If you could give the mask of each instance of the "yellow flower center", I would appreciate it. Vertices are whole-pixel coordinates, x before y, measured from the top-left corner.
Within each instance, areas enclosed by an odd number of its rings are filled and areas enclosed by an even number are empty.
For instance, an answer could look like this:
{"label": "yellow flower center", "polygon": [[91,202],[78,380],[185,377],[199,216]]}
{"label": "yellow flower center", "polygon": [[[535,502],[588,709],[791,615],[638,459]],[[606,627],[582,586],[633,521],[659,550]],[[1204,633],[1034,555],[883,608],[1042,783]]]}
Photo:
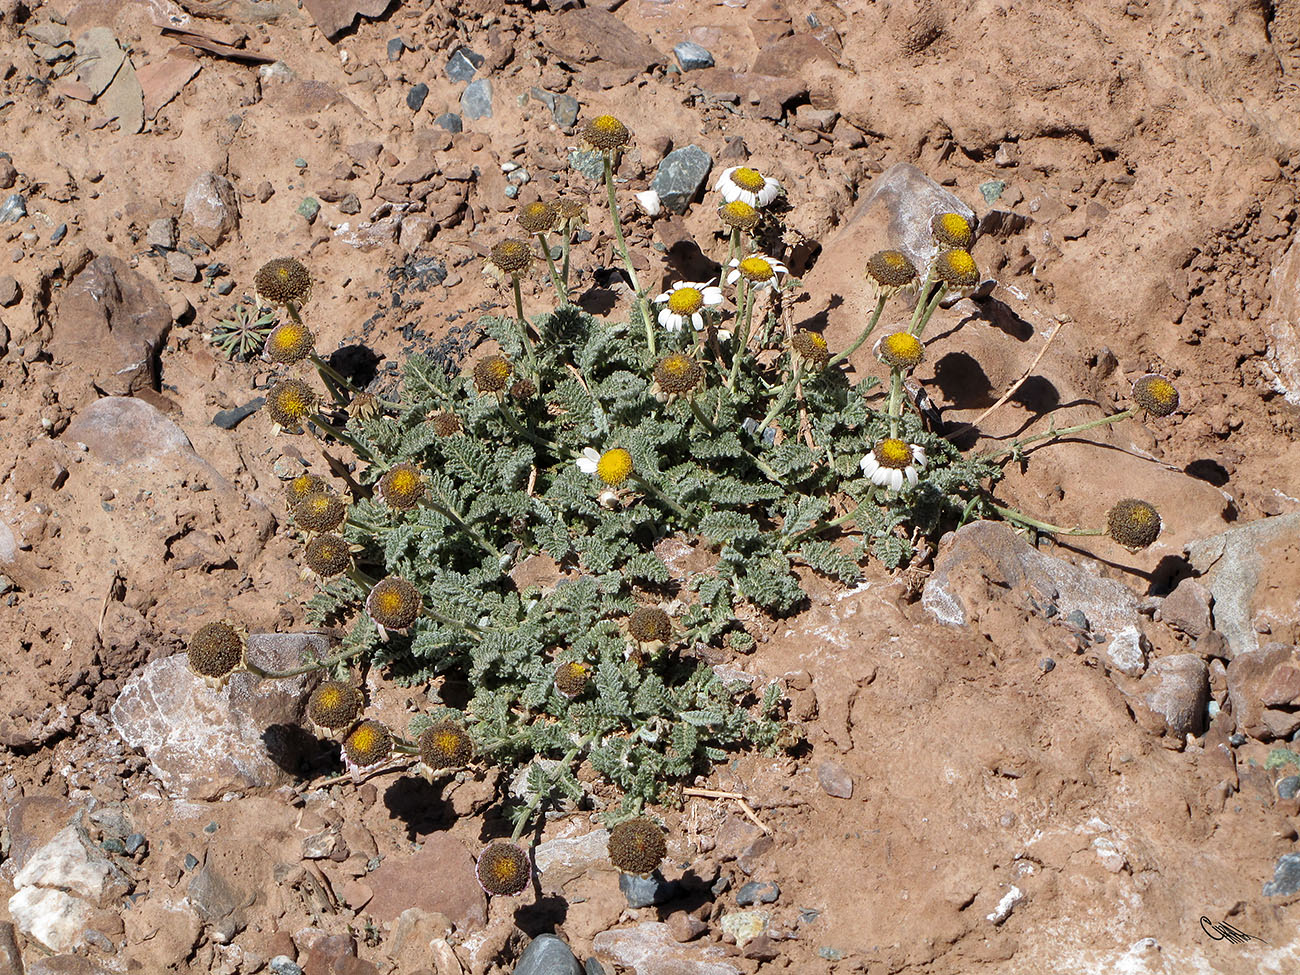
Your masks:
{"label": "yellow flower center", "polygon": [[950,269],[960,278],[968,278],[978,274],[977,266],[971,254],[963,249],[954,249],[947,252],[945,259]]}
{"label": "yellow flower center", "polygon": [[1145,391],[1158,403],[1162,405],[1168,405],[1177,402],[1178,396],[1176,389],[1172,383],[1162,378],[1148,380]]}
{"label": "yellow flower center", "polygon": [[344,704],[344,697],[340,688],[336,687],[328,687],[321,690],[318,700],[320,706],[327,709],[332,709]]}
{"label": "yellow flower center", "polygon": [[460,737],[454,732],[449,730],[438,733],[434,737],[434,744],[437,750],[447,755],[454,755],[457,751],[460,744]]}
{"label": "yellow flower center", "polygon": [[496,358],[485,364],[485,372],[493,379],[502,383],[509,378],[512,372],[512,368],[510,364],[502,358]]}
{"label": "yellow flower center", "polygon": [[304,419],[310,412],[312,403],[309,397],[305,396],[296,388],[291,387],[282,391],[277,405],[280,411],[287,416],[297,419]]}
{"label": "yellow flower center", "polygon": [[402,468],[393,472],[390,483],[393,491],[399,495],[408,495],[418,490],[421,485],[420,477],[415,471],[409,468]]}
{"label": "yellow flower center", "polygon": [[491,863],[491,873],[493,877],[504,885],[508,884],[517,879],[519,872],[519,864],[512,858],[502,857]]}
{"label": "yellow flower center", "polygon": [[700,311],[704,303],[704,298],[701,290],[691,287],[681,287],[671,293],[668,300],[668,308],[674,313],[680,315],[692,315]]}
{"label": "yellow flower center", "polygon": [[971,234],[970,225],[962,215],[954,212],[950,212],[940,215],[936,220],[936,228],[947,239],[960,246],[968,245]]}
{"label": "yellow flower center", "polygon": [[289,268],[285,266],[281,266],[275,270],[277,275],[282,281],[287,281],[290,274]]}
{"label": "yellow flower center", "polygon": [[766,259],[759,257],[749,257],[742,260],[739,265],[739,269],[743,277],[751,281],[766,281],[771,279],[775,273],[772,266]]}
{"label": "yellow flower center", "polygon": [[305,328],[295,323],[287,323],[274,331],[273,341],[276,347],[283,350],[289,350],[295,348],[305,337]]}
{"label": "yellow flower center", "polygon": [[912,449],[905,441],[895,438],[887,438],[878,443],[874,451],[876,459],[882,466],[893,469],[904,469],[913,461]]}
{"label": "yellow flower center", "polygon": [[591,127],[596,131],[607,134],[616,135],[621,133],[625,127],[618,119],[611,115],[606,114],[597,117],[591,121]]}
{"label": "yellow flower center", "polygon": [[750,228],[756,224],[759,218],[758,211],[748,203],[740,200],[734,200],[719,207],[719,214],[723,221],[733,227]]}
{"label": "yellow flower center", "polygon": [[374,728],[367,725],[363,725],[352,734],[352,743],[355,750],[361,753],[365,753],[375,748],[380,742],[379,734]]}
{"label": "yellow flower center", "polygon": [[732,172],[730,179],[738,187],[749,192],[760,192],[766,184],[765,179],[762,174],[753,168],[741,167]]}
{"label": "yellow flower center", "polygon": [[662,371],[671,379],[682,379],[692,372],[693,361],[688,357],[680,353],[675,353],[665,357],[661,364]]}
{"label": "yellow flower center", "polygon": [[920,361],[922,354],[922,343],[913,335],[906,332],[899,332],[890,335],[883,340],[882,347],[888,360],[899,365],[914,365]]}
{"label": "yellow flower center", "polygon": [[608,486],[617,486],[626,480],[633,472],[633,462],[630,454],[625,448],[614,448],[604,452],[599,459],[596,472],[599,479]]}
{"label": "yellow flower center", "polygon": [[385,616],[393,616],[399,613],[404,607],[404,602],[402,594],[396,587],[387,588],[380,592],[376,600],[376,608]]}

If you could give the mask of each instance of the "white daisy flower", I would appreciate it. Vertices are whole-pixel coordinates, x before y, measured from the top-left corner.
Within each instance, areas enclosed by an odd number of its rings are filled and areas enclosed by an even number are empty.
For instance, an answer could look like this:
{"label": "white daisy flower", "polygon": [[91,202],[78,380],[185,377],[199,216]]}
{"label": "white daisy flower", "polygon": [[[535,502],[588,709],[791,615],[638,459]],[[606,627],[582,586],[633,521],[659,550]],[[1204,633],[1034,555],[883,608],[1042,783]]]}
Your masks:
{"label": "white daisy flower", "polygon": [[589,447],[575,461],[579,470],[588,475],[594,475],[605,485],[614,487],[624,482],[633,472],[633,462],[630,454],[626,449],[617,447],[601,452]]}
{"label": "white daisy flower", "polygon": [[777,180],[764,176],[758,171],[749,167],[730,167],[722,172],[714,187],[715,191],[720,192],[725,202],[741,201],[755,208],[766,207],[780,194],[782,188]]}
{"label": "white daisy flower", "polygon": [[925,468],[926,456],[923,448],[896,438],[887,438],[880,441],[861,461],[862,472],[875,484],[894,491],[902,490],[905,482],[910,488],[918,483],[918,470]]}
{"label": "white daisy flower", "polygon": [[742,278],[748,281],[751,288],[767,288],[780,285],[780,276],[788,273],[788,268],[781,262],[769,256],[756,254],[748,257],[732,259],[728,265],[730,269],[726,278],[727,285],[733,285]]}
{"label": "white daisy flower", "polygon": [[704,311],[707,307],[719,305],[724,301],[721,289],[708,283],[678,282],[667,292],[661,294],[654,299],[657,304],[666,304],[658,313],[658,322],[669,332],[679,332],[688,321],[696,331],[702,331],[706,325]]}

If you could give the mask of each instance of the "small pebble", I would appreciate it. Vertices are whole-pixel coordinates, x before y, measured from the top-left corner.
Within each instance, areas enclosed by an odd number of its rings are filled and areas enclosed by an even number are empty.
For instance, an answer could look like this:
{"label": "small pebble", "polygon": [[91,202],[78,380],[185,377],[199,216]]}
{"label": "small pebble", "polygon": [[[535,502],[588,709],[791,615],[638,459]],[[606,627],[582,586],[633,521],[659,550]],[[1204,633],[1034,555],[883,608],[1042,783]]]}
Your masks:
{"label": "small pebble", "polygon": [[175,280],[186,282],[192,282],[196,280],[199,272],[193,258],[182,251],[169,251],[166,256],[166,262],[169,272]]}
{"label": "small pebble", "polygon": [[146,839],[143,834],[137,833],[133,833],[126,837],[124,844],[125,853],[132,854],[146,845]]}
{"label": "small pebble", "polygon": [[265,397],[258,397],[243,406],[220,411],[215,414],[211,423],[221,429],[230,430],[235,428],[243,420],[261,408],[265,403]]}
{"label": "small pebble", "polygon": [[310,223],[314,221],[320,210],[320,203],[314,198],[306,196],[296,209],[297,213],[302,216]]}
{"label": "small pebble", "polygon": [[263,181],[258,186],[255,192],[255,196],[259,203],[266,203],[274,194],[274,189],[272,185],[269,181]]}
{"label": "small pebble", "polygon": [[1280,798],[1287,799],[1295,798],[1300,789],[1300,776],[1291,775],[1279,780],[1277,784],[1277,791]]}
{"label": "small pebble", "polygon": [[234,289],[235,285],[233,280],[229,279],[224,279],[215,286],[216,294],[223,296],[229,295]]}
{"label": "small pebble", "polygon": [[15,193],[8,196],[0,207],[0,223],[17,221],[27,214],[25,198],[20,194]]}
{"label": "small pebble", "polygon": [[683,72],[693,70],[713,67],[715,63],[714,56],[705,48],[700,45],[690,41],[683,41],[674,46],[674,51]]}
{"label": "small pebble", "polygon": [[197,858],[193,854],[187,853],[184,860],[184,866],[187,871],[193,869],[198,866],[199,862]]}
{"label": "small pebble", "polygon": [[619,886],[630,907],[641,908],[663,903],[675,896],[677,884],[669,883],[657,872],[648,877],[620,873]]}
{"label": "small pebble", "polygon": [[351,215],[359,213],[361,209],[360,201],[356,194],[349,193],[339,202],[338,207],[339,211],[344,214]]}
{"label": "small pebble", "polygon": [[739,906],[751,906],[755,904],[768,904],[776,902],[780,894],[780,888],[776,882],[769,882],[763,883],[752,881],[742,886],[737,892],[736,899]]}
{"label": "small pebble", "polygon": [[295,963],[286,955],[277,955],[271,959],[268,965],[268,969],[275,975],[303,975],[303,969]]}
{"label": "small pebble", "polygon": [[464,46],[459,46],[449,58],[445,70],[449,79],[456,82],[468,82],[473,79],[478,69],[484,63],[485,57]]}
{"label": "small pebble", "polygon": [[576,124],[580,108],[578,100],[572,96],[566,94],[556,95],[551,110],[552,118],[560,128],[570,128]]}
{"label": "small pebble", "polygon": [[1090,629],[1090,622],[1082,610],[1076,609],[1065,615],[1066,621],[1085,631]]}
{"label": "small pebble", "polygon": [[390,62],[395,62],[399,60],[406,47],[401,37],[394,37],[387,42],[387,57]]}
{"label": "small pebble", "polygon": [[505,196],[510,199],[516,199],[519,194],[519,186],[513,183],[512,183],[506,187],[504,191]]}
{"label": "small pebble", "polygon": [[462,116],[471,119],[491,118],[493,114],[492,102],[493,92],[491,81],[485,77],[471,82],[466,88],[462,94],[460,103]]}
{"label": "small pebble", "polygon": [[434,124],[453,134],[459,133],[463,132],[463,120],[459,114],[449,112],[441,114],[435,118]]}
{"label": "small pebble", "polygon": [[429,93],[429,86],[423,83],[420,83],[413,86],[409,91],[406,97],[406,102],[408,106],[412,111],[417,112],[421,109]]}
{"label": "small pebble", "polygon": [[127,852],[125,845],[122,840],[112,837],[108,837],[101,844],[101,848],[107,852],[121,854]]}
{"label": "small pebble", "polygon": [[1230,745],[1234,747],[1241,747],[1247,742],[1247,736],[1242,733],[1235,733],[1230,736],[1229,741]]}
{"label": "small pebble", "polygon": [[57,244],[61,242],[67,234],[68,228],[67,223],[60,223],[55,229],[51,235],[50,240],[50,244]]}
{"label": "small pebble", "polygon": [[208,834],[213,834],[219,830],[219,824],[215,821],[211,821],[208,825],[204,827],[203,831]]}
{"label": "small pebble", "polygon": [[0,278],[0,307],[8,307],[18,301],[21,296],[21,288],[16,279],[11,275],[2,275]]}
{"label": "small pebble", "polygon": [[1044,673],[1050,672],[1055,668],[1056,664],[1052,658],[1042,658],[1039,662],[1039,669]]}

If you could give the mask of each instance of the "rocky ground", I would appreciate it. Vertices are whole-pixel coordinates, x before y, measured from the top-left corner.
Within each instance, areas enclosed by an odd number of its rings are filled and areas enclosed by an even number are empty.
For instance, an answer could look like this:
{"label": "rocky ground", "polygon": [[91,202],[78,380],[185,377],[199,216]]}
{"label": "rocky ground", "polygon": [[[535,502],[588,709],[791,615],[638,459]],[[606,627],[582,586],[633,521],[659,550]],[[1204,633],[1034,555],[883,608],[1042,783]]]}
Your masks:
{"label": "rocky ground", "polygon": [[[1299,166],[1300,1],[1142,0],[1116,4],[623,0],[517,3],[362,0],[0,0],[0,646],[0,973],[571,973],[676,975],[794,972],[1292,972],[1300,969],[1300,753],[1289,744],[1300,729],[1300,247],[1293,245]],[[792,757],[739,756],[697,785],[746,799],[697,796],[659,811],[671,828],[664,885],[623,890],[589,813],[549,819],[536,850],[540,884],[517,900],[483,898],[471,857],[501,831],[498,775],[481,771],[435,787],[405,777],[321,786],[338,757],[301,727],[307,679],[270,688],[239,677],[218,694],[195,682],[177,654],[200,621],[228,615],[254,632],[249,653],[272,666],[329,637],[308,632],[280,484],[305,469],[330,470],[316,441],[273,436],[258,408],[272,371],[261,361],[231,362],[204,337],[248,299],[260,263],[294,254],[318,275],[310,322],[334,361],[385,389],[411,349],[460,358],[481,339],[474,321],[507,300],[479,270],[521,203],[563,192],[591,201],[589,235],[573,255],[584,305],[626,315],[610,224],[577,147],[576,126],[607,111],[627,122],[635,137],[619,168],[632,248],[648,286],[714,275],[724,249],[709,188],[720,169],[750,160],[788,189],[780,253],[804,282],[793,317],[842,347],[865,315],[862,258],[885,242],[898,247],[937,207],[974,210],[986,288],[938,313],[919,378],[963,447],[1021,434],[1052,406],[1073,423],[1124,407],[1130,381],[1153,368],[1177,378],[1183,405],[1168,421],[1126,422],[1030,452],[998,495],[1058,523],[1097,525],[1118,496],[1150,497],[1165,515],[1162,540],[1135,556],[1101,537],[1036,548],[1001,524],[969,524],[897,577],[874,566],[851,592],[822,584],[800,616],[752,622],[756,651],[720,663],[758,685],[780,680],[808,742]],[[397,688],[378,670],[364,674],[379,717],[398,723],[427,703],[424,687]],[[1010,402],[964,432],[1032,363],[1052,343]],[[524,289],[532,311],[551,300],[541,276]],[[652,187],[665,206],[654,216],[632,200]],[[853,368],[878,369],[864,347]]]}

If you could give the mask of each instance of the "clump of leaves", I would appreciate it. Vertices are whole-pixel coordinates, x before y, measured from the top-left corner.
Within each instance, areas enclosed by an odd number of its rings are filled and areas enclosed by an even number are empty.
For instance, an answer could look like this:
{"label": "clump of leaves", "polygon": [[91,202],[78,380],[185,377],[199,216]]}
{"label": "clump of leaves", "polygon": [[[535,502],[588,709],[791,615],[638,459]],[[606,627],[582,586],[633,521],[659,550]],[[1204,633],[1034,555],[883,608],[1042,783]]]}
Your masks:
{"label": "clump of leaves", "polygon": [[274,308],[263,310],[243,304],[236,304],[232,309],[230,318],[219,321],[204,337],[223,352],[227,358],[236,361],[246,361],[262,351],[267,338],[278,322]]}

